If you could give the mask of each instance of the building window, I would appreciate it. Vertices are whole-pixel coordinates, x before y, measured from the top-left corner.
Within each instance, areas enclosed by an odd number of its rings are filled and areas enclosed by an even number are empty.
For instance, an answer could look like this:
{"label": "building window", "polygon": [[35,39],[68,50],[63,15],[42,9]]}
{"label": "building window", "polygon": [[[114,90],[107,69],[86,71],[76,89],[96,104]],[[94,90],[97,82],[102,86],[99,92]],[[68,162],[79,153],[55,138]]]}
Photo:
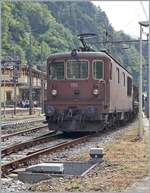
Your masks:
{"label": "building window", "polygon": [[23,76],[27,75],[26,74],[24,70],[23,71]]}
{"label": "building window", "polygon": [[6,94],[6,101],[11,101],[11,97],[12,93],[11,91],[7,91]]}
{"label": "building window", "polygon": [[120,82],[120,77],[119,68],[116,68],[117,72],[117,81],[119,85]]}

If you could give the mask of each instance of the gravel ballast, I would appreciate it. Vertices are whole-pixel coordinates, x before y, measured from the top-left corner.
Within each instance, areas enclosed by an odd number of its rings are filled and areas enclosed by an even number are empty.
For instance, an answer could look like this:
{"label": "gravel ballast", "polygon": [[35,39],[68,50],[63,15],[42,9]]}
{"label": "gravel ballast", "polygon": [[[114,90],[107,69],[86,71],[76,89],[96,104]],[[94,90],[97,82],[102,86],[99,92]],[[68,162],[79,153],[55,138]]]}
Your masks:
{"label": "gravel ballast", "polygon": [[[104,147],[109,145],[119,137],[123,134],[133,129],[133,128],[137,128],[137,121],[136,121],[131,124],[115,130],[100,134],[97,134],[97,136],[93,137],[89,140],[86,142],[73,147],[69,149],[65,149],[60,152],[58,152],[48,155],[41,156],[36,162],[37,163],[47,162],[52,161],[62,161],[73,160],[71,161],[78,160],[82,160],[89,159],[89,154],[88,156],[91,147],[95,147],[99,146],[100,147]],[[68,177],[56,179],[53,179],[53,185],[52,186],[50,181],[48,186],[46,182],[42,182],[35,186],[34,185],[24,184],[16,179],[17,178],[8,177],[8,179],[2,179],[2,190],[13,191],[41,191],[39,190],[45,191],[44,187],[45,189],[46,187],[46,191],[55,191],[54,187],[53,186],[56,180],[57,184],[59,180],[63,187],[63,184],[67,182],[68,180],[73,183],[75,179],[74,177]],[[102,168],[108,168],[111,170],[109,167],[109,162],[105,161],[104,162],[98,169],[97,167],[89,173],[85,179],[84,184],[89,178],[89,176],[98,175],[99,171],[102,171]],[[69,189],[69,187],[68,188],[69,191],[74,191],[79,189],[77,184],[72,185],[70,187],[74,187],[73,189]],[[101,187],[97,187],[97,189],[102,191],[105,189],[101,183]],[[113,167],[113,171],[114,170],[118,168]],[[82,191],[82,187],[80,187],[81,192]],[[96,192],[96,188],[95,186],[95,190]],[[75,180],[78,181],[78,179]],[[87,183],[89,183],[88,180]],[[67,191],[66,188],[65,191]],[[105,170],[104,173],[106,172]]]}

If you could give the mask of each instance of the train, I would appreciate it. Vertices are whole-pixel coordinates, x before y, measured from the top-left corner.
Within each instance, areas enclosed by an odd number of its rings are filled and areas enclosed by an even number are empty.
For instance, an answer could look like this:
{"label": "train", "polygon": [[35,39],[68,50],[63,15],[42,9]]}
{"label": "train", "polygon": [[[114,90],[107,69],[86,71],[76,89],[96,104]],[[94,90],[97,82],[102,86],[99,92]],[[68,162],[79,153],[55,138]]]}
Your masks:
{"label": "train", "polygon": [[45,114],[49,129],[52,130],[66,132],[98,132],[103,130],[106,128],[110,128],[114,127],[120,123],[126,123],[132,120],[136,115],[138,111],[137,106],[137,99],[133,83],[133,77],[114,57],[104,50],[97,52],[87,45],[85,39],[92,34],[80,34],[79,39],[83,46],[68,52],[52,54],[47,58],[47,100],[45,106]]}

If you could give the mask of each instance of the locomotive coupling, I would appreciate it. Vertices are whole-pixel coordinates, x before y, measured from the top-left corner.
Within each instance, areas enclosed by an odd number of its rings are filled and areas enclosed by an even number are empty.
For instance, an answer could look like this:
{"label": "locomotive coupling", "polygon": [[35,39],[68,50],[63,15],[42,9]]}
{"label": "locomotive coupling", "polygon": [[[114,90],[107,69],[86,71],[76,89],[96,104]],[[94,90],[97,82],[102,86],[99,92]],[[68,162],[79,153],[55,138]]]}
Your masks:
{"label": "locomotive coupling", "polygon": [[53,106],[49,106],[49,104],[46,108],[46,113],[45,111],[46,116],[50,116],[49,117],[54,115],[56,112],[56,108]]}
{"label": "locomotive coupling", "polygon": [[97,118],[97,114],[98,112],[96,107],[92,106],[88,107],[87,107],[84,112],[85,115],[87,119],[96,119]]}

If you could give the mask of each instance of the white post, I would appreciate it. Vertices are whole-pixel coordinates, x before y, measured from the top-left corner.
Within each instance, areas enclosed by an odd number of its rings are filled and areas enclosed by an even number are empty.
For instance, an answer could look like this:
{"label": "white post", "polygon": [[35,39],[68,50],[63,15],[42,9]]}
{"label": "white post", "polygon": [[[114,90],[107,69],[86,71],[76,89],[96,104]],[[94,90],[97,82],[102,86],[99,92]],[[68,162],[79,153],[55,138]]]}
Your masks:
{"label": "white post", "polygon": [[[148,69],[149,73],[148,82],[148,89],[149,97],[148,95],[149,107],[149,141],[150,139],[150,0],[149,3],[149,29],[148,44]],[[149,142],[149,156],[150,154],[150,140]]]}
{"label": "white post", "polygon": [[139,81],[139,124],[137,137],[140,139],[142,136],[142,125],[143,127],[142,120],[142,26],[140,23],[140,71],[139,76],[140,74]]}
{"label": "white post", "polygon": [[[0,44],[0,137],[1,135],[1,129],[2,125],[1,121],[2,123],[1,115],[2,111],[1,113],[1,101],[2,103],[1,98],[1,90],[2,92],[1,87],[2,74],[1,71],[1,62],[2,60],[1,49],[2,51],[1,46],[1,42]],[[1,17],[1,5],[2,5],[0,0],[0,22],[1,20],[2,22]],[[0,38],[2,41],[1,34],[2,30],[1,29],[1,22],[0,23]],[[0,179],[0,181],[0,188],[2,184],[1,181]],[[0,138],[0,145],[1,143],[1,136]],[[0,173],[0,178],[1,176],[1,171]]]}

